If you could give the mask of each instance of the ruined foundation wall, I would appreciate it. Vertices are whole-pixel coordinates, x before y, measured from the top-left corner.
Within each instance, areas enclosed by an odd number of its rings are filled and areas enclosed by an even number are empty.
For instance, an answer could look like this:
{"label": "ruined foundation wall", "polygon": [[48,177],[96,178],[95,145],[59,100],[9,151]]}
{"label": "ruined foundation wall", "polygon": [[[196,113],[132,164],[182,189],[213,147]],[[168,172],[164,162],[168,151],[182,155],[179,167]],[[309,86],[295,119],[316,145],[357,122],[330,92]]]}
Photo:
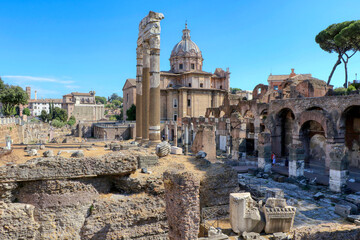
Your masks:
{"label": "ruined foundation wall", "polygon": [[155,191],[162,182],[155,179],[153,183],[146,181],[145,189],[140,189],[139,193],[130,192],[125,195],[119,192],[119,186],[124,184],[121,180],[136,170],[139,165],[136,156],[123,154],[114,152],[100,157],[92,158],[74,158],[70,159],[57,157],[40,158],[29,161],[23,164],[0,167],[1,176],[0,183],[0,239],[131,239],[167,239],[167,233],[168,229],[165,211],[165,203],[159,191]]}
{"label": "ruined foundation wall", "polygon": [[199,195],[200,181],[196,178],[194,174],[187,172],[174,172],[168,171],[163,174],[164,180],[165,190],[166,212],[168,218],[169,228],[169,240],[197,239],[200,221],[200,204]]}
{"label": "ruined foundation wall", "polygon": [[5,146],[5,137],[9,135],[11,138],[14,144],[17,144],[22,142],[22,137],[21,130],[17,124],[15,123],[12,123],[8,124],[0,125],[0,146]]}

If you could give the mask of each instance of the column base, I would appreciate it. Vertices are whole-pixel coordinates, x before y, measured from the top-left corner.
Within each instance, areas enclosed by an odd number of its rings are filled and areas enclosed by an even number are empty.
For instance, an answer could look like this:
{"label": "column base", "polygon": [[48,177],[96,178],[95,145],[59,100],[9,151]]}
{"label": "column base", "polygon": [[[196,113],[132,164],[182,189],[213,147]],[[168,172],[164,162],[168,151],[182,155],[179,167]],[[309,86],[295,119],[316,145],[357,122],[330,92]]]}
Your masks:
{"label": "column base", "polygon": [[259,156],[258,161],[258,168],[264,171],[265,172],[271,172],[271,162],[268,160],[264,158],[260,158]]}
{"label": "column base", "polygon": [[142,138],[143,137],[136,137],[135,141],[140,142],[141,142]]}
{"label": "column base", "polygon": [[141,139],[141,144],[144,145],[148,144],[149,143],[149,139]]}
{"label": "column base", "polygon": [[150,140],[149,142],[148,140],[148,145],[149,147],[153,147],[162,142],[159,140]]}
{"label": "column base", "polygon": [[348,171],[346,170],[338,170],[330,169],[329,180],[329,187],[331,191],[337,192],[341,192],[346,186],[346,182],[348,175]]}
{"label": "column base", "polygon": [[305,166],[304,160],[294,160],[289,162],[289,177],[293,177],[295,178],[299,177],[304,176],[304,164]]}

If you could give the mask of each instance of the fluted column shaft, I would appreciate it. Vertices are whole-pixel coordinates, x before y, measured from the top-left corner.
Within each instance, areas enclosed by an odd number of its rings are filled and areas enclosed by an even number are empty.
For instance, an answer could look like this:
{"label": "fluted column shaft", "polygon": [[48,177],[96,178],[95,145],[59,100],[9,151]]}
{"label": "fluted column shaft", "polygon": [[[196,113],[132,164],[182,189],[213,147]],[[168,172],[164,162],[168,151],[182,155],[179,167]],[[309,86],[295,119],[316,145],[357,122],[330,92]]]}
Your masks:
{"label": "fluted column shaft", "polygon": [[150,93],[150,72],[149,74],[150,66],[150,51],[148,43],[144,43],[143,46],[143,62],[142,83],[142,142],[146,144],[149,140],[149,115]]}
{"label": "fluted column shaft", "polygon": [[160,35],[155,35],[150,40],[150,98],[150,106],[149,127],[149,136],[150,144],[156,144],[161,141],[160,128]]}
{"label": "fluted column shaft", "polygon": [[137,60],[136,87],[136,140],[138,141],[142,139],[142,89],[142,79],[143,61],[143,57],[142,48],[138,46],[137,51]]}

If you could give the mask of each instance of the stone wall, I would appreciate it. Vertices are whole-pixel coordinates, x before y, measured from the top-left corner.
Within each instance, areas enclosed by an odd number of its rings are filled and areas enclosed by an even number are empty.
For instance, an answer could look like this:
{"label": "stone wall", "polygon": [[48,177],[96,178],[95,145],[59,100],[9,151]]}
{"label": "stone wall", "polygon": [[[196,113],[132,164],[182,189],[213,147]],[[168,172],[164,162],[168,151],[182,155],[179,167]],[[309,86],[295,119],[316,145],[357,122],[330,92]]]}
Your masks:
{"label": "stone wall", "polygon": [[204,126],[199,126],[196,133],[194,141],[192,145],[191,149],[193,153],[196,153],[200,151],[203,151],[207,153],[207,159],[213,162],[217,161],[216,160],[216,150],[215,135],[214,126],[208,125],[202,125]]}
{"label": "stone wall", "polygon": [[[116,186],[123,185],[123,179],[138,168],[136,156],[123,154],[116,152],[96,158],[66,158],[54,157],[33,159],[23,164],[0,167],[0,194],[0,239],[131,239],[167,239],[168,226],[166,220],[165,203],[156,190],[146,191],[142,188],[138,194],[131,190],[125,195],[119,193]],[[151,184],[146,180],[147,187],[157,189],[158,183]]]}
{"label": "stone wall", "polygon": [[102,119],[104,116],[104,105],[100,104],[99,105],[85,104],[75,104],[74,109],[71,115],[75,117],[77,121],[85,120],[89,120],[96,121]]}
{"label": "stone wall", "polygon": [[14,123],[0,125],[0,136],[4,136],[0,138],[0,144],[5,144],[5,136],[9,135],[10,135],[13,142],[13,144],[19,144],[24,143],[22,144],[39,143],[46,143],[50,141],[54,138],[64,137],[71,134],[71,127],[65,126],[62,128],[56,128],[51,126],[47,123],[40,122],[36,123],[28,122],[21,125]]}
{"label": "stone wall", "polygon": [[51,141],[52,139],[57,138],[63,138],[66,136],[71,135],[71,129],[69,126],[65,125],[64,127],[60,128],[56,128],[51,126],[50,124],[41,122],[35,123],[34,123],[29,122],[21,126],[18,125],[18,127],[22,133],[22,137],[23,137],[22,141],[20,143],[28,144],[33,143],[46,143]]}
{"label": "stone wall", "polygon": [[5,146],[5,137],[9,135],[11,138],[14,144],[16,144],[21,143],[23,138],[22,135],[21,128],[15,123],[12,123],[8,124],[0,125],[0,146]]}
{"label": "stone wall", "polygon": [[166,212],[168,218],[169,228],[169,240],[197,239],[200,221],[200,204],[199,195],[200,181],[196,178],[194,174],[187,172],[176,172],[168,171],[163,174],[164,180],[165,190]]}

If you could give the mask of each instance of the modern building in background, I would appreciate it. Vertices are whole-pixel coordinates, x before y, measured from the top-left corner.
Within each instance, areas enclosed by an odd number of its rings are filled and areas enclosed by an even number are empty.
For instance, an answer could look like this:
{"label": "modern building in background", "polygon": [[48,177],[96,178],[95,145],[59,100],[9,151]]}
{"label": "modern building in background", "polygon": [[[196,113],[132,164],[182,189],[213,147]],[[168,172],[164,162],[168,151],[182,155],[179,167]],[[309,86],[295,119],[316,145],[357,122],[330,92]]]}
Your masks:
{"label": "modern building in background", "polygon": [[62,108],[62,99],[37,99],[37,91],[35,91],[34,98],[35,99],[31,99],[31,87],[26,87],[26,94],[27,92],[29,98],[28,103],[27,105],[23,106],[21,106],[20,111],[20,113],[22,113],[22,109],[26,107],[29,108],[31,116],[40,116],[42,111],[45,110],[47,114],[48,113],[50,112],[50,106],[52,103],[54,107],[57,107]]}

